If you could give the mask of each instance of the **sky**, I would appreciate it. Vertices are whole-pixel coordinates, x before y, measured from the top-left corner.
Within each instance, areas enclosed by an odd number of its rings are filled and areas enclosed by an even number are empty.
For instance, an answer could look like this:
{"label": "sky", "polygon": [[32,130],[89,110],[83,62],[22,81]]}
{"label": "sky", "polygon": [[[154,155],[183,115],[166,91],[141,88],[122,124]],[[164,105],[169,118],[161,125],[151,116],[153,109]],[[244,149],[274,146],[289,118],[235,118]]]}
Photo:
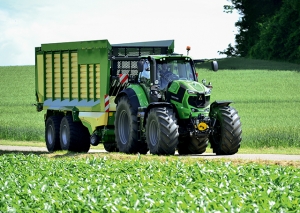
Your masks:
{"label": "sky", "polygon": [[219,55],[218,51],[226,49],[229,43],[235,44],[234,38],[237,31],[235,24],[239,17],[238,13],[228,14],[223,12],[223,6],[230,3],[226,0],[113,0],[53,0],[49,1],[41,0],[0,0],[0,66],[29,65],[34,65],[35,61],[34,49],[42,44],[63,42],[107,39],[111,44],[163,40],[175,40],[175,53],[186,53],[186,45],[191,47],[189,55],[196,59],[222,58],[226,55]]}

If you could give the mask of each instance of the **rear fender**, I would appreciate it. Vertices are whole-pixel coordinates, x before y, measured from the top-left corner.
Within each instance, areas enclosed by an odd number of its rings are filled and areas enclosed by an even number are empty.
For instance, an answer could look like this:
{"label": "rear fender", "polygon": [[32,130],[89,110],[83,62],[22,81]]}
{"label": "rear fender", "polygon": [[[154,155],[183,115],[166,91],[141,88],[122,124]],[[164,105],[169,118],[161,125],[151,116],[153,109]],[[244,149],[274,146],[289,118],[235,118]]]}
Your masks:
{"label": "rear fender", "polygon": [[135,110],[138,110],[139,107],[144,107],[148,106],[148,102],[147,97],[144,91],[140,86],[136,85],[121,91],[115,98],[115,103],[117,104],[119,100],[122,96],[127,96],[132,106]]}

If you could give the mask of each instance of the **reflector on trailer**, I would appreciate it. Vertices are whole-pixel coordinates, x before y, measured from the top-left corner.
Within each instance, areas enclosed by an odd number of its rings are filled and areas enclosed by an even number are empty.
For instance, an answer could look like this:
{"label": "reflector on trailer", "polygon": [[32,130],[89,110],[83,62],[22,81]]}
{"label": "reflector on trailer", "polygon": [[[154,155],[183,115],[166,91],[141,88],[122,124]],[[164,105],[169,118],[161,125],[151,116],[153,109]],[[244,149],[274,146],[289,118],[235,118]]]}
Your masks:
{"label": "reflector on trailer", "polygon": [[105,95],[105,112],[109,112],[109,105],[110,107],[109,102],[109,95]]}

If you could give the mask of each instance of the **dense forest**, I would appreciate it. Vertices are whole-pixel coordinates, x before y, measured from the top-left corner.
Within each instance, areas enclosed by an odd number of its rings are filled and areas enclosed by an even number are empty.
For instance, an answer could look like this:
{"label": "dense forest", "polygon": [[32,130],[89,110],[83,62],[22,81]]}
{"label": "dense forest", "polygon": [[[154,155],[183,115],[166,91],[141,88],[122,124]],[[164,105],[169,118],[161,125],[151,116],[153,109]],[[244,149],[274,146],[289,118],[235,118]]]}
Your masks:
{"label": "dense forest", "polygon": [[225,54],[229,57],[234,56],[250,57],[251,58],[272,60],[285,61],[300,63],[300,0],[228,0],[232,5],[224,5],[224,12],[231,13],[236,9],[241,16],[241,18],[235,24],[238,29],[238,32],[235,37],[236,45],[229,44],[227,49],[218,52],[221,54]]}

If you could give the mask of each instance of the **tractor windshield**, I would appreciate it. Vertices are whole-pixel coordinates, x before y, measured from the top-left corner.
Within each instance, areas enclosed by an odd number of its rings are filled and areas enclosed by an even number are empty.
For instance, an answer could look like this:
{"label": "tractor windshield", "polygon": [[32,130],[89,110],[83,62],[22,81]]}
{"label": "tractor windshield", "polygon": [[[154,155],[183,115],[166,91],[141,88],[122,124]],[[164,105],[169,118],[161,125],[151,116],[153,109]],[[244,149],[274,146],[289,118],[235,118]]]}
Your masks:
{"label": "tractor windshield", "polygon": [[190,62],[185,60],[164,60],[162,61],[157,61],[157,66],[156,71],[157,69],[157,79],[160,83],[160,89],[165,89],[169,82],[173,81],[174,80],[190,80],[194,82],[195,78],[192,67]]}

